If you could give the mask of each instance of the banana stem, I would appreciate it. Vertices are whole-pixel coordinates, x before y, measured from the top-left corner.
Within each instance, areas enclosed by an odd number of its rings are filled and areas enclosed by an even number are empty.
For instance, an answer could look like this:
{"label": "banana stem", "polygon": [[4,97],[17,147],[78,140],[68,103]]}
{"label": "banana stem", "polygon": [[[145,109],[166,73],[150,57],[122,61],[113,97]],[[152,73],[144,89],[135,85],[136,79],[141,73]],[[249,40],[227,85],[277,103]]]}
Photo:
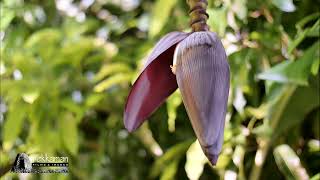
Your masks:
{"label": "banana stem", "polygon": [[207,0],[187,0],[187,2],[190,8],[189,14],[190,18],[190,25],[193,31],[193,32],[204,31],[208,31],[209,29],[209,28],[206,22],[209,16],[206,12],[206,9],[208,4]]}

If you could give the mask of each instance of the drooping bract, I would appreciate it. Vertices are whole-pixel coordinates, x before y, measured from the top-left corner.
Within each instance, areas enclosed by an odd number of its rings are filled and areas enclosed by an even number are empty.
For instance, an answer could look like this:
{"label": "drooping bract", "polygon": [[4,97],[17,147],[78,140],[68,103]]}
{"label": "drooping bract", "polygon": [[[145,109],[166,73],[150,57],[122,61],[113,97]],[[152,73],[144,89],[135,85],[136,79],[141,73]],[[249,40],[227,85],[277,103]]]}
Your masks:
{"label": "drooping bract", "polygon": [[173,56],[176,45],[181,41],[187,37],[190,33],[176,32],[171,32],[164,37],[157,43],[152,52],[149,56],[145,65],[140,75],[133,85],[126,102],[124,114],[124,123],[127,130],[131,132],[138,128],[147,118],[147,117],[161,105],[169,95],[173,93],[177,88],[177,84],[175,75],[171,73],[170,66],[173,61]]}
{"label": "drooping bract", "polygon": [[179,43],[176,49],[174,57],[174,65],[178,86],[181,92],[182,98],[193,128],[203,150],[206,155],[212,164],[216,164],[217,159],[223,143],[223,134],[229,89],[229,80],[230,76],[229,67],[226,54],[221,42],[215,33],[207,31],[203,31],[201,32],[195,32]]}

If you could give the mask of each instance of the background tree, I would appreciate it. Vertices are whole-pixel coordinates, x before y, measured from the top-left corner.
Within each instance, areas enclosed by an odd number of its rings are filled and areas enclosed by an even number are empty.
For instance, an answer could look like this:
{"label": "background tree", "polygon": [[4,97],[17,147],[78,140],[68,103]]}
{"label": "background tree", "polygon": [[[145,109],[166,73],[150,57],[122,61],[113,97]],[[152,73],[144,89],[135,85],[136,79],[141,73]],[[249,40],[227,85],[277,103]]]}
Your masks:
{"label": "background tree", "polygon": [[46,153],[51,155],[68,156],[70,161],[69,174],[29,174],[32,178],[63,179],[215,179],[309,179],[319,179],[320,156],[319,113],[319,31],[320,24],[319,1],[264,0],[209,0],[208,13],[210,17],[207,22],[211,29],[219,34],[226,49],[231,69],[231,87],[224,139],[223,150],[216,167],[210,167],[197,142],[181,100],[179,92],[175,92],[150,118],[149,123],[144,125],[135,133],[129,135],[123,126],[123,108],[130,86],[137,76],[146,57],[155,43],[162,35],[172,31],[190,31],[187,5],[185,1],[171,0],[142,1],[138,0],[84,0],[78,1],[66,0],[46,1],[0,0],[0,20],[1,57],[0,68],[1,81],[0,110],[0,174],[4,179],[17,178],[18,174],[6,173],[18,152],[24,152],[31,156]]}

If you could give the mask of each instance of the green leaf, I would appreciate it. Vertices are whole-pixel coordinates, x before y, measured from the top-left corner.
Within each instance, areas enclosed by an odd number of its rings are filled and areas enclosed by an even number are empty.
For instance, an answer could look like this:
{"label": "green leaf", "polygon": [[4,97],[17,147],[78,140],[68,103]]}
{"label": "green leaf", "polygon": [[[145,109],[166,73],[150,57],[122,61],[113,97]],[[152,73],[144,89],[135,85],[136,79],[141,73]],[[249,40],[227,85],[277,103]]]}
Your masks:
{"label": "green leaf", "polygon": [[288,54],[292,53],[293,50],[305,39],[309,31],[309,29],[305,29],[305,30],[299,33],[298,33],[293,42],[290,42],[288,46]]}
{"label": "green leaf", "polygon": [[15,14],[14,10],[9,8],[5,7],[1,1],[0,6],[0,20],[1,18],[0,25],[0,31],[3,31],[8,27],[15,16]]}
{"label": "green leaf", "polygon": [[298,24],[297,22],[296,26],[298,30],[302,30],[303,27],[308,23],[313,20],[317,19],[320,15],[320,13],[318,12],[311,14],[298,21]]}
{"label": "green leaf", "polygon": [[[306,115],[314,109],[318,107],[319,107],[319,101],[316,97],[320,96],[319,95],[320,89],[318,84],[311,84],[311,86],[309,87],[298,87],[293,93],[286,106],[281,114],[278,124],[275,128],[273,136],[278,137],[287,130],[300,123],[304,120]],[[274,107],[278,109],[277,105]],[[314,81],[319,81],[319,79],[318,79]]]}
{"label": "green leaf", "polygon": [[23,100],[28,103],[30,104],[34,104],[32,103],[38,98],[40,94],[39,91],[36,90],[36,91],[27,92],[22,95]]}
{"label": "green leaf", "polygon": [[131,71],[131,69],[127,64],[123,63],[111,63],[113,64],[108,64],[101,67],[101,68],[94,78],[95,82],[99,81],[106,77],[107,76],[118,73],[129,72]]}
{"label": "green leaf", "polygon": [[[309,87],[299,87],[292,85],[282,86],[278,84],[277,88],[273,88],[272,91],[268,97],[268,113],[263,125],[256,128],[255,129],[256,134],[259,128],[260,134],[264,134],[274,139],[278,138],[281,135],[286,131],[303,121],[305,116],[315,108],[319,107],[319,102],[317,98],[319,90],[319,77],[315,78],[311,78]],[[270,134],[270,130],[272,130],[272,134]]]}
{"label": "green leaf", "polygon": [[272,0],[271,2],[277,7],[281,10],[285,12],[291,12],[295,11],[296,8],[295,7],[292,0]]}
{"label": "green leaf", "polygon": [[[207,12],[209,15],[208,24],[212,29],[212,31],[216,32],[221,36],[223,36],[225,32],[227,25],[227,12],[225,8],[218,8],[214,9],[208,9]],[[216,20],[219,19],[219,21]]]}
{"label": "green leaf", "polygon": [[100,94],[93,93],[89,95],[86,99],[85,103],[86,107],[92,107],[98,104],[105,96],[101,94]]}
{"label": "green leaf", "polygon": [[262,125],[258,126],[253,129],[253,133],[254,133],[263,138],[268,138],[272,137],[274,132],[278,125],[280,120],[281,120],[281,116],[283,116],[284,109],[285,109],[289,101],[296,89],[296,85],[288,85],[284,86],[279,84],[275,84],[273,89],[272,87],[267,97],[267,108],[268,106],[267,114],[264,120]]}
{"label": "green leaf", "polygon": [[[149,127],[148,122],[146,122],[142,124],[142,125],[136,133],[136,135],[148,150],[150,152],[155,156],[161,156],[163,153],[163,151],[158,143],[154,138],[152,132]],[[111,118],[115,118],[115,116],[113,117],[109,117]],[[108,121],[111,121],[111,119],[108,119]]]}
{"label": "green leaf", "polygon": [[242,168],[244,159],[245,153],[246,150],[244,146],[240,145],[237,145],[234,151],[233,156],[232,158],[234,163],[239,169]]}
{"label": "green leaf", "polygon": [[154,6],[151,20],[149,30],[149,36],[151,37],[155,37],[161,30],[164,26],[168,19],[171,11],[175,5],[177,1],[178,0],[157,0]]}
{"label": "green leaf", "polygon": [[97,92],[101,92],[109,88],[114,85],[126,82],[126,83],[131,81],[132,75],[130,74],[124,74],[120,73],[122,74],[117,74],[112,76],[96,85],[94,88],[94,91]]}
{"label": "green leaf", "polygon": [[197,139],[189,148],[187,151],[186,155],[187,161],[186,159],[185,170],[189,179],[196,180],[198,180],[203,172],[204,166],[207,162],[207,159],[203,152],[199,143]]}
{"label": "green leaf", "polygon": [[78,151],[79,143],[78,137],[77,122],[73,115],[70,113],[66,113],[61,117],[60,118],[60,134],[62,142],[65,147],[72,155],[76,155]]}
{"label": "green leaf", "polygon": [[320,30],[320,20],[318,20],[309,30],[307,34],[307,36],[315,37],[319,37],[320,33],[319,34]]}
{"label": "green leaf", "polygon": [[256,108],[251,107],[247,107],[245,110],[245,112],[251,116],[255,117],[257,119],[263,119],[266,115],[268,106],[265,104],[261,104],[260,107]]}
{"label": "green leaf", "polygon": [[74,118],[78,121],[80,121],[83,116],[85,111],[82,107],[83,106],[81,106],[77,104],[70,98],[64,98],[66,99],[61,99],[61,106],[63,107],[70,112],[75,113],[76,117]]}
{"label": "green leaf", "polygon": [[317,173],[317,174],[310,178],[310,180],[320,180],[320,173]]}
{"label": "green leaf", "polygon": [[72,64],[76,66],[80,65],[80,64],[88,54],[90,52],[97,47],[94,38],[85,37],[81,37],[73,41],[67,41],[63,46],[61,50],[61,54],[58,54],[61,56],[60,61],[56,64],[63,63]]}
{"label": "green leaf", "polygon": [[320,141],[315,139],[312,139],[308,141],[307,145],[309,150],[308,151],[312,153],[315,153],[319,151],[320,147]]}
{"label": "green leaf", "polygon": [[34,33],[27,39],[25,44],[24,44],[26,48],[31,48],[38,45],[39,46],[41,46],[56,43],[60,41],[62,37],[62,36],[61,32],[57,29],[47,28],[48,29],[44,29],[37,31]]}
{"label": "green leaf", "polygon": [[169,164],[173,161],[177,159],[180,159],[182,155],[184,155],[186,151],[193,141],[189,140],[186,141],[178,144],[177,144],[170,148],[165,154],[155,161],[156,162],[152,165],[151,170],[149,176],[152,178],[154,178],[160,175],[160,174],[165,168]]}
{"label": "green leaf", "polygon": [[320,24],[320,20],[319,20],[311,27],[307,28],[302,31],[300,29],[300,33],[299,30],[296,36],[294,41],[289,43],[288,48],[288,53],[290,54],[305,38],[309,36],[314,37],[318,37],[319,35]]}
{"label": "green leaf", "polygon": [[180,91],[177,90],[168,98],[167,103],[168,121],[168,127],[170,132],[174,132],[175,130],[175,122],[177,115],[177,109],[182,102],[181,95],[180,96]]}
{"label": "green leaf", "polygon": [[311,67],[311,72],[313,75],[317,75],[319,72],[320,60],[319,56],[318,58],[317,56],[313,63]]}
{"label": "green leaf", "polygon": [[2,135],[3,137],[3,148],[8,151],[12,147],[19,135],[22,129],[25,115],[26,115],[27,108],[23,103],[15,102],[11,102],[11,104],[9,106],[9,110],[4,122]]}
{"label": "green leaf", "polygon": [[62,139],[58,139],[57,136],[59,131],[57,129],[53,129],[51,125],[46,122],[42,122],[43,124],[44,125],[40,125],[33,134],[35,138],[34,141],[30,141],[34,143],[34,145],[32,146],[37,147],[40,152],[45,152],[50,154],[54,153],[57,148],[58,150]]}
{"label": "green leaf", "polygon": [[62,28],[67,37],[73,38],[74,37],[79,37],[79,36],[88,32],[91,32],[98,28],[99,28],[99,21],[96,19],[90,18],[83,22],[77,22],[75,19],[71,18],[66,18],[63,23]]}
{"label": "green leaf", "polygon": [[35,54],[40,55],[41,60],[48,62],[52,62],[53,60],[53,56],[57,55],[58,46],[62,39],[62,33],[57,29],[51,28],[47,28],[35,32],[27,39],[24,45],[24,47]]}
{"label": "green leaf", "polygon": [[295,61],[286,61],[281,63],[262,73],[258,74],[258,79],[269,80],[274,81],[282,83],[290,83],[300,85],[308,85],[308,78],[310,74],[310,70],[313,62],[317,59],[319,59],[319,41],[316,43],[311,47],[307,50],[305,52],[302,57]]}
{"label": "green leaf", "polygon": [[175,160],[172,162],[166,167],[165,168],[163,171],[162,176],[161,174],[160,180],[170,180],[175,179],[175,176],[178,168],[179,162],[179,160]]}
{"label": "green leaf", "polygon": [[273,152],[275,159],[277,165],[279,169],[287,179],[293,179],[291,180],[300,179],[309,179],[309,177],[305,169],[301,164],[300,159],[292,149],[287,144],[283,144],[276,147]]}

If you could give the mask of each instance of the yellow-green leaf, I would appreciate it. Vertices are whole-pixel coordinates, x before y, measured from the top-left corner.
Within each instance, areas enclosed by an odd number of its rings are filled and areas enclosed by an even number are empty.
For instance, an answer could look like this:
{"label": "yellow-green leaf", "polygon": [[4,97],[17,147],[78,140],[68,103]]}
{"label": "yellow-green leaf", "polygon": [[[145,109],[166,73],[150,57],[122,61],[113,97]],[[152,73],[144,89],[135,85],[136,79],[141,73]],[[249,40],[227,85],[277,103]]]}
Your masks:
{"label": "yellow-green leaf", "polygon": [[2,3],[1,1],[0,8],[0,17],[1,21],[0,22],[0,31],[2,31],[6,29],[8,27],[15,16],[15,13],[13,9],[8,9],[10,8],[4,7],[6,6],[2,4]]}
{"label": "yellow-green leaf", "polygon": [[101,80],[107,76],[108,76],[112,74],[127,72],[130,72],[131,68],[128,65],[124,63],[112,63],[114,64],[109,64],[102,66],[100,70],[96,75],[94,78],[94,79],[96,82]]}
{"label": "yellow-green leaf", "polygon": [[181,98],[180,91],[176,90],[168,99],[167,102],[168,120],[168,127],[170,132],[174,132],[175,130],[175,119],[176,121],[177,112],[176,112],[178,107],[182,102]]}
{"label": "yellow-green leaf", "polygon": [[62,140],[63,144],[68,151],[73,155],[76,155],[78,151],[79,143],[78,137],[77,122],[74,116],[70,113],[66,113],[61,117],[60,124],[60,133]]}
{"label": "yellow-green leaf", "polygon": [[314,43],[310,48],[305,51],[302,57],[295,61],[290,61],[288,60],[281,63],[262,73],[258,74],[258,78],[261,79],[274,81],[282,83],[290,83],[300,85],[308,85],[308,78],[311,73],[310,72],[313,62],[320,58],[319,52],[319,48],[320,44],[319,41],[315,43]]}
{"label": "yellow-green leaf", "polygon": [[287,144],[283,144],[276,147],[273,152],[277,166],[286,178],[287,179],[292,179],[292,180],[296,179],[305,180],[309,179],[309,177],[306,171],[302,165],[301,164],[300,159],[292,149]]}
{"label": "yellow-green leaf", "polygon": [[175,160],[169,164],[163,171],[162,176],[161,174],[160,180],[170,180],[175,179],[175,175],[177,171],[179,162],[179,160]]}
{"label": "yellow-green leaf", "polygon": [[192,180],[198,180],[201,175],[203,171],[204,165],[206,164],[207,160],[206,156],[204,154],[198,141],[197,139],[189,148],[186,154],[187,159],[186,162],[185,166],[185,170],[189,179]]}
{"label": "yellow-green leaf", "polygon": [[97,92],[101,92],[109,88],[114,85],[126,82],[126,83],[130,82],[130,81],[132,77],[132,75],[130,74],[116,74],[101,82],[94,87],[94,91]]}
{"label": "yellow-green leaf", "polygon": [[153,9],[153,11],[150,25],[149,30],[149,36],[152,37],[156,36],[161,30],[164,26],[168,19],[170,15],[170,13],[172,9],[175,5],[177,1],[178,0],[157,0]]}
{"label": "yellow-green leaf", "polygon": [[158,176],[165,168],[171,162],[177,159],[180,159],[182,155],[184,155],[186,151],[193,141],[189,140],[188,140],[181,143],[177,144],[172,147],[164,154],[158,159],[155,162],[152,166],[151,169],[149,177],[154,178]]}
{"label": "yellow-green leaf", "polygon": [[5,119],[3,127],[3,146],[5,150],[9,150],[11,148],[18,137],[22,129],[23,121],[24,123],[24,118],[26,114],[26,107],[23,103],[13,102],[10,104],[8,113],[6,118]]}

